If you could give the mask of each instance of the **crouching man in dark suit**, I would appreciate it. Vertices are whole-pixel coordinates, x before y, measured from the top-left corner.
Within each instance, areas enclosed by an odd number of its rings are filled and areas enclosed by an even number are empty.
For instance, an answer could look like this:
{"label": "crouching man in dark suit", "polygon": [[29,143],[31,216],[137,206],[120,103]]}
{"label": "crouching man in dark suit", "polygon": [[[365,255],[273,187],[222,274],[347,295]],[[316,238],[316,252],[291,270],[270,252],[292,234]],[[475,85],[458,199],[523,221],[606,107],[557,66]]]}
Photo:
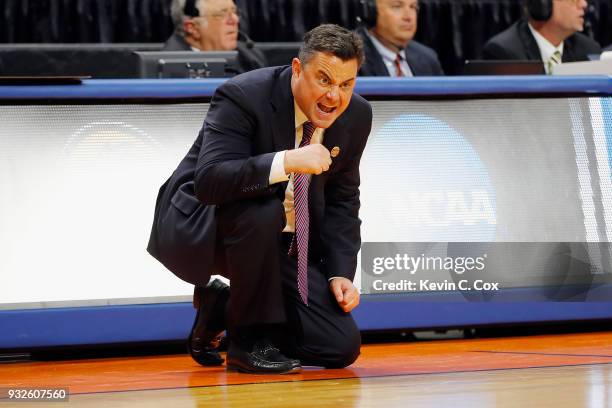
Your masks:
{"label": "crouching man in dark suit", "polygon": [[[229,341],[227,367],[246,372],[289,373],[299,371],[302,364],[329,367],[344,367],[354,362],[360,351],[360,334],[350,313],[359,303],[359,294],[353,283],[360,241],[359,198],[359,163],[371,128],[372,112],[369,103],[353,92],[357,72],[363,59],[362,42],[357,35],[336,25],[322,25],[306,34],[299,55],[290,66],[266,68],[239,75],[220,86],[214,94],[202,129],[193,146],[170,178],[160,189],[148,251],[176,275],[196,286],[194,302],[199,311],[188,343],[192,357],[205,366],[223,363],[216,349],[218,336],[227,322]],[[231,290],[216,281],[208,285],[212,273],[219,273],[231,279]]]}

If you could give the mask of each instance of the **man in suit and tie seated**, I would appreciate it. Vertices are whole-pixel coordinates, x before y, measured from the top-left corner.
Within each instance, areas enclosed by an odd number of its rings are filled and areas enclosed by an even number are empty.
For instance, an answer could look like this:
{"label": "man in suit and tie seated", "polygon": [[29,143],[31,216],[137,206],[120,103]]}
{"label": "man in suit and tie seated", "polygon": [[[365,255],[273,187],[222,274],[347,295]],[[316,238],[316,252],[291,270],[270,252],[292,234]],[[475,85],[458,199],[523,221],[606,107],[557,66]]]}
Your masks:
{"label": "man in suit and tie seated", "polygon": [[547,74],[552,73],[552,66],[564,62],[587,61],[589,54],[601,54],[601,48],[598,43],[579,32],[583,30],[585,12],[587,5],[587,0],[524,0],[524,9],[528,18],[520,20],[504,31],[490,39],[485,45],[483,51],[483,58],[493,60],[542,60]]}
{"label": "man in suit and tie seated", "polygon": [[[176,170],[160,189],[148,251],[178,276],[195,285],[194,303],[198,311],[188,346],[194,359],[204,365],[217,365],[223,362],[216,348],[218,336],[227,324],[229,343],[227,367],[253,373],[289,373],[299,371],[302,365],[345,367],[355,361],[360,351],[360,333],[350,313],[359,303],[359,293],[353,284],[360,244],[359,195],[359,164],[371,128],[372,112],[369,103],[353,92],[358,69],[363,59],[363,45],[356,33],[328,23],[306,33],[298,58],[293,59],[291,66],[266,68],[239,75],[227,81],[216,90],[199,136]],[[216,272],[231,279],[230,289],[218,281],[208,284],[210,276]]]}
{"label": "man in suit and tie seated", "polygon": [[266,58],[260,51],[253,48],[253,44],[250,40],[246,42],[238,41],[239,33],[239,17],[237,8],[233,0],[173,0],[171,7],[172,18],[175,26],[175,31],[164,45],[162,51],[225,51],[238,50],[238,66],[232,68],[236,74],[267,66]]}
{"label": "man in suit and tie seated", "polygon": [[417,27],[418,0],[361,0],[362,11],[361,18],[363,25],[356,30],[364,42],[365,61],[358,74],[362,76],[390,76],[394,77],[444,75],[436,51],[414,40],[413,40]]}

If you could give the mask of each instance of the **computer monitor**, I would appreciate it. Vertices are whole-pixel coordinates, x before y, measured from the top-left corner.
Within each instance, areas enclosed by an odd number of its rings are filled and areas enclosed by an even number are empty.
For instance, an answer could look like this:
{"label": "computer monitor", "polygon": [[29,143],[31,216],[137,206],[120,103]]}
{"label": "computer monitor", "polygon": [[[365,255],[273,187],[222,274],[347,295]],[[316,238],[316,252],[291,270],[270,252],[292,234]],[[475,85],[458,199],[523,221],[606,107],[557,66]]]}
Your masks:
{"label": "computer monitor", "polygon": [[466,60],[463,68],[462,75],[536,75],[545,73],[542,61],[526,60]]}
{"label": "computer monitor", "polygon": [[165,51],[143,52],[136,51],[135,53],[138,57],[140,62],[140,78],[208,78],[229,77],[234,76],[237,72],[236,68],[238,55],[237,51],[205,51],[201,52],[189,51]]}
{"label": "computer monitor", "polygon": [[139,77],[139,59],[134,55],[133,51],[153,51],[161,49],[163,44],[138,44],[126,43],[124,44],[0,44],[0,76],[15,76],[26,77],[40,76],[44,77],[65,76],[87,76],[97,79],[123,79]]}

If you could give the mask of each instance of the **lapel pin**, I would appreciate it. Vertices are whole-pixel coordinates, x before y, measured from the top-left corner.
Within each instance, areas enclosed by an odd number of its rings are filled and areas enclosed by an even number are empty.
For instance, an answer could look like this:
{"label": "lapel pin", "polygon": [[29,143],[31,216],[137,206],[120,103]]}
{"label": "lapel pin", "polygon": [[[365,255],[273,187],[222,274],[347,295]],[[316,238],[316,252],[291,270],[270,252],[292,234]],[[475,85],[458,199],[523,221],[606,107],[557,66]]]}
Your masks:
{"label": "lapel pin", "polygon": [[330,153],[331,157],[334,158],[338,156],[340,152],[340,148],[338,146],[334,146],[336,147],[333,147]]}

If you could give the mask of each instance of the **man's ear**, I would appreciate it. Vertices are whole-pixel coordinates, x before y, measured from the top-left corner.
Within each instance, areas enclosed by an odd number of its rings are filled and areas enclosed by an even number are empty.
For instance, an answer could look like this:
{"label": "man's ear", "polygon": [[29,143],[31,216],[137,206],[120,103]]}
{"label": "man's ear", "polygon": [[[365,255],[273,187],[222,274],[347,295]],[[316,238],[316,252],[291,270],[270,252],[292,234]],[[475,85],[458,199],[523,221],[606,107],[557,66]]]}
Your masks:
{"label": "man's ear", "polygon": [[195,26],[196,23],[191,19],[186,19],[183,23],[183,28],[186,35],[194,39],[199,39],[200,34],[198,30]]}
{"label": "man's ear", "polygon": [[302,67],[301,65],[301,61],[297,58],[293,58],[292,61],[292,73],[297,79],[301,74]]}

